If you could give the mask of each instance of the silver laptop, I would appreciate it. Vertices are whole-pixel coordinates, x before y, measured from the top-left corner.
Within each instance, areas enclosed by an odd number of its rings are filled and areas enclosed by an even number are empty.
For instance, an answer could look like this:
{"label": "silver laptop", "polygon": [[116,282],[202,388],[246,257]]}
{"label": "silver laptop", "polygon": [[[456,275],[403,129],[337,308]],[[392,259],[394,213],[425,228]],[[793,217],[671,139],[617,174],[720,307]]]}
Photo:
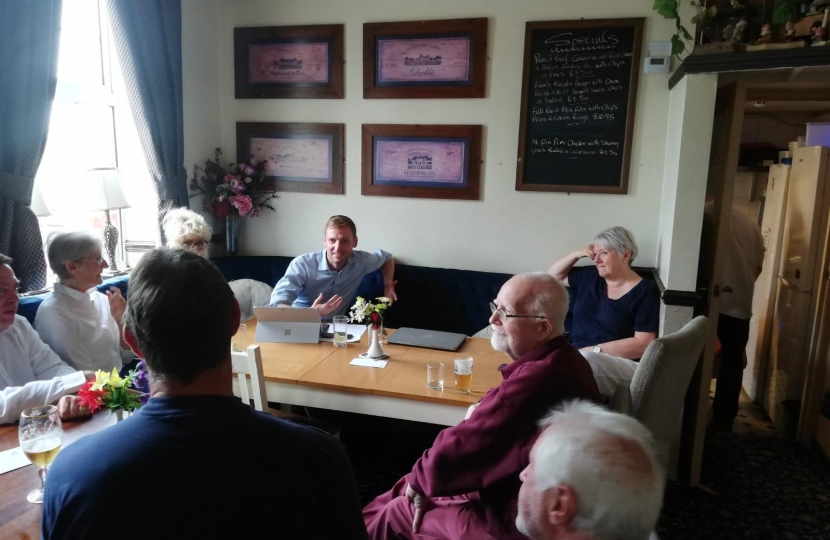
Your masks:
{"label": "silver laptop", "polygon": [[257,322],[255,340],[259,342],[292,343],[319,343],[321,320],[319,312],[312,308],[273,307],[253,307]]}
{"label": "silver laptop", "polygon": [[453,351],[457,350],[465,340],[466,336],[462,334],[402,327],[391,334],[387,341],[392,344],[396,344]]}

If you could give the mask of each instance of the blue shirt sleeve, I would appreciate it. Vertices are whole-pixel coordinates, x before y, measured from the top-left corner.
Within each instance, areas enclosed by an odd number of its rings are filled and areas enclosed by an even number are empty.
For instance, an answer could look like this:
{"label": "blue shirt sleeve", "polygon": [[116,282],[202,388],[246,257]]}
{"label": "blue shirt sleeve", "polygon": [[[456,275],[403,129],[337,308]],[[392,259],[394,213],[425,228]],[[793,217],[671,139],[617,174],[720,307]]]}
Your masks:
{"label": "blue shirt sleeve", "polygon": [[376,250],[371,252],[361,251],[355,251],[352,256],[360,266],[360,270],[364,275],[376,271],[394,257],[391,253],[381,250]]}
{"label": "blue shirt sleeve", "polygon": [[278,282],[275,287],[270,299],[270,306],[275,306],[279,304],[292,305],[308,281],[308,264],[301,256],[295,258],[290,264],[285,274]]}
{"label": "blue shirt sleeve", "polygon": [[599,275],[595,265],[589,265],[591,266],[573,267],[567,276],[568,280],[569,288],[574,290],[578,289],[587,282],[592,282]]}
{"label": "blue shirt sleeve", "polygon": [[635,332],[658,332],[659,328],[660,294],[657,287],[654,283],[644,279],[644,291],[639,300],[638,305],[634,309],[635,314],[634,329]]}

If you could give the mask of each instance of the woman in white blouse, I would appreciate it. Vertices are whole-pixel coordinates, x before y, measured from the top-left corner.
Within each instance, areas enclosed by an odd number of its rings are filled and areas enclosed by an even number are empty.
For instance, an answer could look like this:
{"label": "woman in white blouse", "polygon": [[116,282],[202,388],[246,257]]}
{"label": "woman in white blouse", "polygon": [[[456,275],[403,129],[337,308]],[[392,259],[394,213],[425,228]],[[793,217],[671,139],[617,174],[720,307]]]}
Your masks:
{"label": "woman in white blouse", "polygon": [[105,295],[97,291],[95,287],[103,282],[102,271],[109,266],[102,256],[101,242],[97,237],[85,232],[63,232],[51,235],[47,248],[47,255],[50,267],[58,278],[53,293],[41,303],[35,319],[35,327],[42,340],[52,348],[64,362],[79,370],[119,370],[135,357],[121,336],[121,319],[127,304],[118,288],[112,286]]}

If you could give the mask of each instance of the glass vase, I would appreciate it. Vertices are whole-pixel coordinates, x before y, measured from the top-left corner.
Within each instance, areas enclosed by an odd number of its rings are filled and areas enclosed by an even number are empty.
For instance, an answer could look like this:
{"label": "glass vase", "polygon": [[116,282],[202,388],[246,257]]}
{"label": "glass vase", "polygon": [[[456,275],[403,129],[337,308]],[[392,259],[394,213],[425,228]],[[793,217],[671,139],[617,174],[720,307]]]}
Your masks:
{"label": "glass vase", "polygon": [[226,254],[233,255],[238,254],[238,242],[240,223],[240,216],[235,214],[230,214],[226,217],[225,228],[225,246]]}

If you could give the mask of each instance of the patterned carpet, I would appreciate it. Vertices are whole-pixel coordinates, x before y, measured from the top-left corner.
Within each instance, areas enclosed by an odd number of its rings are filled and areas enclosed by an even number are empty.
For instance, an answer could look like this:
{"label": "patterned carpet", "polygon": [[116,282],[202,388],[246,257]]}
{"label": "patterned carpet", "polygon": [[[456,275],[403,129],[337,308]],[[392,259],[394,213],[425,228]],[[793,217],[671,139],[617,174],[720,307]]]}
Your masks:
{"label": "patterned carpet", "polygon": [[[657,530],[662,540],[707,539],[830,539],[830,463],[825,457],[781,437],[762,437],[752,434],[718,433],[710,432],[707,436],[701,483],[709,490],[688,488],[672,482],[668,483],[662,515]],[[388,489],[409,470],[422,451],[430,446],[440,428],[431,425],[355,415],[342,415],[337,419],[343,427],[342,440],[350,454],[364,505]]]}

